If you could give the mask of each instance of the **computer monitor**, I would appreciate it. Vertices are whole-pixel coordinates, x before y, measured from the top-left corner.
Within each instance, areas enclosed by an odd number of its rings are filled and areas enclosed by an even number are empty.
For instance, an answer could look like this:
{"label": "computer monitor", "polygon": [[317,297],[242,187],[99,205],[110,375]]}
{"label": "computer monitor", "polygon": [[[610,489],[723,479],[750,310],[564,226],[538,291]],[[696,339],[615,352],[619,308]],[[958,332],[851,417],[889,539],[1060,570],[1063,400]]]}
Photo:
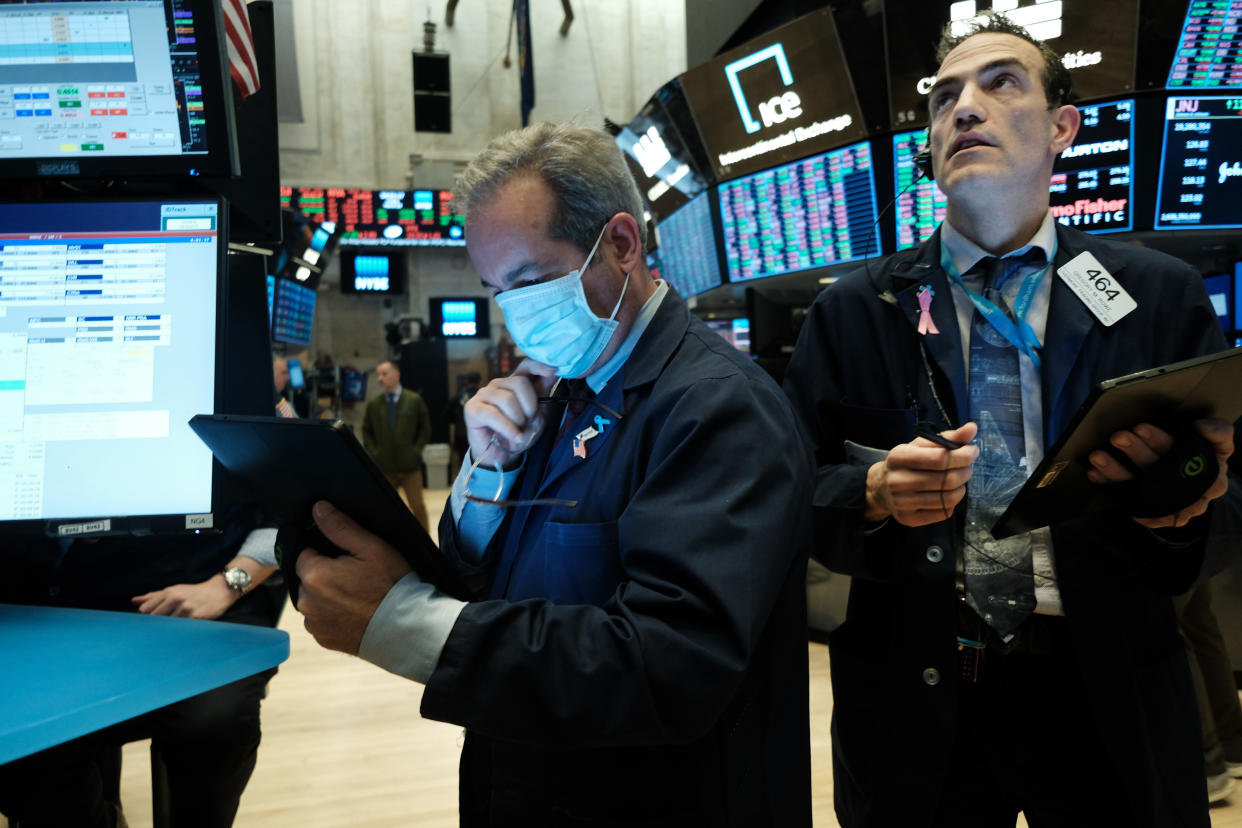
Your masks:
{"label": "computer monitor", "polygon": [[296,211],[317,222],[332,222],[336,225],[341,247],[465,246],[464,217],[454,211],[453,192],[446,190],[377,190],[287,186],[280,189],[282,207]]}
{"label": "computer monitor", "polygon": [[220,4],[211,0],[117,0],[113,2],[61,2],[0,4],[0,121],[0,177],[150,177],[177,174],[236,175],[233,117]]}
{"label": "computer monitor", "polygon": [[278,278],[276,284],[275,301],[273,314],[272,335],[275,341],[302,347],[309,346],[312,334],[316,299],[316,289],[289,278]]}
{"label": "computer monitor", "polygon": [[430,306],[430,328],[432,338],[490,338],[489,309],[489,299],[477,297],[433,297],[429,300]]}
{"label": "computer monitor", "polygon": [[5,461],[0,464],[0,522],[44,521],[40,528],[62,535],[117,531],[136,526],[188,528],[212,509],[212,455],[186,424],[193,414],[216,411],[219,319],[224,280],[223,203],[217,199],[0,203],[0,423]]}
{"label": "computer monitor", "polygon": [[266,274],[267,300],[267,307],[269,330],[272,320],[273,314],[276,280],[275,276],[271,274]]}
{"label": "computer monitor", "polygon": [[305,379],[303,369],[299,359],[289,357],[286,361],[290,376],[289,385],[293,390],[300,390],[305,388]]}
{"label": "computer monitor", "polygon": [[926,130],[915,130],[896,133],[892,136],[895,204],[893,212],[896,229],[896,245],[898,250],[914,246],[929,238],[943,219],[947,209],[947,200],[936,183],[918,175],[918,171],[914,163],[914,157],[926,140]]}
{"label": "computer monitor", "polygon": [[1183,25],[1167,80],[1167,88],[1182,91],[1191,91],[1242,88],[1242,29],[1242,7],[1235,3],[1212,0],[1189,0]]}
{"label": "computer monitor", "polygon": [[749,329],[749,320],[745,318],[738,319],[712,319],[704,320],[706,325],[736,349],[749,354],[750,350]]}
{"label": "computer monitor", "polygon": [[1052,214],[1058,222],[1091,233],[1130,231],[1133,227],[1133,192],[1134,100],[1121,100],[1112,102],[1080,106],[1081,125],[1073,145],[1065,150],[1056,160],[1050,185]]}
{"label": "computer monitor", "polygon": [[873,232],[876,220],[876,196],[870,145],[862,142],[721,184],[718,190],[728,281],[737,282],[860,259],[881,252],[878,238]]}
{"label": "computer monitor", "polygon": [[1242,228],[1242,164],[1237,149],[1242,143],[1242,114],[1238,98],[1228,96],[1172,97],[1166,100],[1163,144],[1154,225],[1155,229],[1201,228]]}
{"label": "computer monitor", "polygon": [[689,298],[719,286],[724,282],[721,268],[715,212],[711,204],[712,192],[703,192],[657,225],[659,241],[658,253],[661,277],[674,287],[681,296]]}

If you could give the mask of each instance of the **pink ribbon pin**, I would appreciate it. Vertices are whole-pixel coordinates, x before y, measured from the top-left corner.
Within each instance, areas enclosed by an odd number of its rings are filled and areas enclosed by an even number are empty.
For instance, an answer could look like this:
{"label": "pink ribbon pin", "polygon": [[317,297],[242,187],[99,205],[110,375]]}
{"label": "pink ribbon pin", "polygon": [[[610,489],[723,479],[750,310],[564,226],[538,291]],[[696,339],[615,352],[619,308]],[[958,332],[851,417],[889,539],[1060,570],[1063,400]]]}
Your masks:
{"label": "pink ribbon pin", "polygon": [[930,311],[932,298],[936,292],[929,286],[925,285],[920,287],[917,296],[920,309],[920,315],[918,329],[919,333],[925,335],[929,333],[934,334],[940,334],[933,320]]}

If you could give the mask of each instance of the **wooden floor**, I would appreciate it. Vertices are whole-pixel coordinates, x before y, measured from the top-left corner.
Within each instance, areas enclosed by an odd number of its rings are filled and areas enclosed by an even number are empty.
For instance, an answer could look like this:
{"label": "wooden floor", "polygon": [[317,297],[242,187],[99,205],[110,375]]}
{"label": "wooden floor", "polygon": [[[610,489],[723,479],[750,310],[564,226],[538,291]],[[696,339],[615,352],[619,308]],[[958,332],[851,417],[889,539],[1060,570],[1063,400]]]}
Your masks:
{"label": "wooden floor", "polygon": [[[418,713],[422,687],[361,661],[319,648],[301,626],[301,617],[289,607],[280,625],[291,635],[291,656],[271,683],[262,713],[264,735],[256,770],[243,797],[236,825],[311,828],[337,828],[341,826],[381,826],[431,828],[456,827],[456,770],[462,734],[458,727],[422,720]],[[833,812],[829,732],[831,704],[827,647],[809,643],[810,672],[813,803],[816,828],[838,828]],[[152,825],[147,743],[135,743],[125,747],[122,797],[130,827],[147,828]],[[1242,827],[1242,783],[1231,800],[1212,809],[1213,828]],[[446,491],[428,492],[427,501],[433,526],[443,505]]]}

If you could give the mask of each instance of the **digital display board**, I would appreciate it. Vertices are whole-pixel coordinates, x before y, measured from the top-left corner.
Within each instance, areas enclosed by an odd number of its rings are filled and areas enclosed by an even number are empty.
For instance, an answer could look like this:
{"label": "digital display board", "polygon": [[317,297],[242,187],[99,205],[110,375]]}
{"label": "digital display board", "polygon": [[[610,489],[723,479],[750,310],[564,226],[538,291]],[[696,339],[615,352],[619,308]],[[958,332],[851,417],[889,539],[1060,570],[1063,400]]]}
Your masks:
{"label": "digital display board", "polygon": [[866,141],[721,184],[718,191],[728,279],[735,282],[855,260],[880,251],[878,238],[869,246],[876,220],[876,196],[871,151]]}
{"label": "digital display board", "polygon": [[669,215],[705,189],[711,180],[711,172],[700,137],[679,82],[674,81],[662,86],[614,139],[626,155],[645,200],[657,217]]}
{"label": "digital display board", "polygon": [[346,293],[400,294],[405,292],[405,253],[399,250],[357,250],[343,251],[340,261],[340,290]]}
{"label": "digital display board", "polygon": [[232,101],[226,100],[220,61],[218,9],[201,0],[119,0],[115,2],[59,2],[0,4],[0,172],[26,176],[100,174],[105,172],[138,175],[210,169],[215,175],[230,172]]}
{"label": "digital display board", "polygon": [[704,192],[658,224],[659,243],[658,252],[661,277],[672,285],[682,297],[690,297],[719,286],[723,281],[716,233],[713,224],[713,213],[708,192]]}
{"label": "digital display board", "polygon": [[309,346],[311,337],[316,298],[316,293],[314,289],[290,279],[281,278],[277,280],[273,318],[273,338],[278,341],[299,346]]}
{"label": "digital display board", "polygon": [[445,190],[377,190],[283,186],[281,190],[281,206],[298,212],[317,222],[333,222],[337,225],[340,246],[465,246],[464,218],[453,210],[453,193]]}
{"label": "digital display board", "polygon": [[1133,191],[1132,161],[1134,126],[1132,99],[1108,103],[1079,106],[1082,122],[1074,144],[1063,152],[1055,162],[1050,185],[1052,214],[1059,223],[1092,233],[1128,231],[1133,227],[1132,215]]}
{"label": "digital display board", "polygon": [[1070,70],[1073,90],[1079,102],[1129,93],[1134,89],[1136,50],[1135,33],[1138,26],[1139,0],[1011,0],[989,4],[972,0],[925,0],[916,4],[903,0],[885,0],[884,18],[886,59],[888,64],[891,128],[907,129],[928,123],[927,96],[938,68],[933,46],[945,24],[952,24],[954,32],[965,32],[973,19],[990,8],[1001,11],[1058,54]]}
{"label": "digital display board", "polygon": [[947,202],[946,198],[936,183],[920,176],[913,159],[926,138],[924,129],[898,133],[892,136],[893,151],[896,236],[897,249],[901,250],[918,244],[930,237],[945,215]]}
{"label": "digital display board", "polygon": [[1226,89],[1242,88],[1242,13],[1242,4],[1236,0],[1189,0],[1187,12],[1167,83],[1168,88],[1177,90]]}
{"label": "digital display board", "polygon": [[830,10],[825,9],[803,16],[685,73],[681,82],[717,176],[721,181],[865,138],[865,125]]}
{"label": "digital display board", "polygon": [[1242,227],[1242,97],[1174,97],[1166,101],[1164,135],[1154,227],[1158,229]]}

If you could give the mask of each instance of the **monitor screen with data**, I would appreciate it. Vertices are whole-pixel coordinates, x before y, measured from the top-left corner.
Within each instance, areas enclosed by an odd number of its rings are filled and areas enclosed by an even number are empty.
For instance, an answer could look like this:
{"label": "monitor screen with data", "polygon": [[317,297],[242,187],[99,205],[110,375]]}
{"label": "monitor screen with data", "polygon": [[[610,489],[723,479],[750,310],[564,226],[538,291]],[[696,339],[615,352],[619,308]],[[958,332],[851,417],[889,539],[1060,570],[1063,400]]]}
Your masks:
{"label": "monitor screen with data", "polygon": [[330,222],[335,225],[341,247],[465,246],[464,218],[455,211],[452,192],[445,190],[379,190],[281,186],[281,206],[295,211],[318,223]]}
{"label": "monitor screen with data", "polygon": [[914,246],[929,238],[943,219],[947,208],[947,200],[937,184],[920,175],[913,159],[926,139],[926,130],[916,130],[897,133],[892,136],[894,175],[894,195],[896,200],[893,211],[896,228],[896,241],[898,250]]}
{"label": "monitor screen with data", "polygon": [[62,176],[147,176],[170,173],[228,175],[233,171],[233,106],[220,46],[223,21],[219,5],[208,0],[116,0],[112,2],[79,1],[0,4],[0,174],[13,177]]}
{"label": "monitor screen with data", "polygon": [[276,282],[272,326],[272,335],[274,340],[296,346],[309,346],[311,340],[316,302],[316,289],[291,278],[278,278]]}
{"label": "monitor screen with data", "polygon": [[1164,133],[1154,228],[1159,229],[1195,228],[1242,228],[1242,160],[1237,148],[1242,145],[1242,97],[1217,96],[1207,97],[1174,97],[1166,99]]}
{"label": "monitor screen with data", "polygon": [[1167,82],[1168,88],[1184,91],[1230,89],[1242,89],[1242,4],[1228,0],[1189,0],[1185,18]]}
{"label": "monitor screen with data", "polygon": [[194,414],[214,411],[216,388],[218,284],[222,266],[220,201],[144,201],[0,204],[0,474],[0,521],[204,514],[212,510],[212,454],[186,425]]}
{"label": "monitor screen with data", "polygon": [[875,186],[870,144],[863,142],[724,183],[718,189],[727,273],[731,283],[851,261],[881,252],[878,237],[874,232],[877,215]]}
{"label": "monitor screen with data", "polygon": [[658,253],[661,277],[668,282],[684,297],[694,296],[721,285],[723,281],[710,193],[704,192],[659,223],[657,230],[659,237]]}
{"label": "monitor screen with data", "polygon": [[1132,165],[1134,138],[1134,100],[1123,100],[1107,103],[1079,106],[1082,121],[1073,145],[1062,152],[1055,163],[1050,184],[1052,214],[1058,222],[1091,233],[1127,231],[1132,229],[1133,178]]}

